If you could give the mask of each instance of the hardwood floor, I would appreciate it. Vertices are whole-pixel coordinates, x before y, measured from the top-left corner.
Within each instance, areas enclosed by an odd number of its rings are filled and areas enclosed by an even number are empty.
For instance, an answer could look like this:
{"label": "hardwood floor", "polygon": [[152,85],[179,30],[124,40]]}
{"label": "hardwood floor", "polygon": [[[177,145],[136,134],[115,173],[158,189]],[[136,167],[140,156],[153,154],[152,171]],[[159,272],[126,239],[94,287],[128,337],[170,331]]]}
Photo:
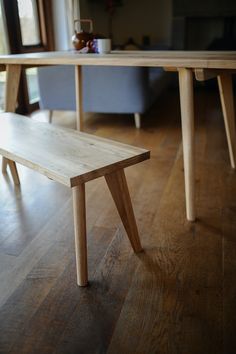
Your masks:
{"label": "hardwood floor", "polygon": [[[9,177],[0,175],[0,353],[40,353],[136,353],[185,354],[236,353],[235,329],[236,323],[236,173],[231,169],[218,94],[201,89],[196,92],[196,200],[198,220],[194,223],[186,222],[180,118],[178,92],[171,91],[161,97],[157,104],[143,119],[143,127],[140,131],[135,129],[132,116],[114,116],[88,115],[85,124],[85,130],[90,133],[146,148],[152,151],[150,160],[127,169],[126,173],[141,238],[145,251],[138,255],[134,254],[128,241],[104,179],[98,179],[86,184],[87,200],[88,257],[90,285],[87,289],[76,286],[76,275],[71,190],[23,167],[18,167],[22,185],[15,187]],[[53,124],[75,126],[75,113],[61,113],[53,116]],[[34,119],[48,120],[45,113],[34,114]]]}

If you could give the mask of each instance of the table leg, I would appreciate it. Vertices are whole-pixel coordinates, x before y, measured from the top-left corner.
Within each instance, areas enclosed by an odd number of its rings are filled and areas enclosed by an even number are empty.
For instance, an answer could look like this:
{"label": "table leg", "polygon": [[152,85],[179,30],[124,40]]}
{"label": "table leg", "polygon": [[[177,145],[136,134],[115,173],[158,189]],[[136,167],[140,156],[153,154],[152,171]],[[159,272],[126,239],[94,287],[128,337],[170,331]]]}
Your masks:
{"label": "table leg", "polygon": [[83,112],[82,87],[82,67],[80,66],[75,66],[75,83],[76,101],[76,129],[80,131],[83,131]]}
{"label": "table leg", "polygon": [[133,249],[136,252],[141,252],[142,248],[139,237],[136,223],[131,201],[127,184],[126,178],[123,169],[112,173],[105,175],[105,178],[113,198],[122,221],[125,228]]}
{"label": "table leg", "polygon": [[227,139],[230,158],[231,166],[234,170],[236,163],[236,139],[235,120],[234,101],[233,90],[232,79],[232,75],[227,73],[223,73],[217,76],[220,95],[223,114],[226,133]]}
{"label": "table leg", "polygon": [[[15,112],[15,107],[16,109],[18,91],[20,79],[21,71],[21,65],[7,65],[6,68],[6,76],[5,97],[5,111],[8,112]],[[3,158],[2,167],[2,172],[5,173],[7,168],[8,160],[5,158]],[[11,166],[15,165],[14,166],[14,170],[17,174],[17,170],[15,162],[12,162]]]}
{"label": "table leg", "polygon": [[77,277],[77,284],[80,286],[86,286],[88,282],[87,258],[87,252],[86,229],[86,217],[85,194],[85,186],[86,185],[82,184],[72,188],[73,202],[74,220],[75,242],[76,261]]}
{"label": "table leg", "polygon": [[194,150],[194,110],[193,87],[193,74],[191,69],[181,68],[179,71],[179,79],[180,99],[181,111],[182,129],[183,151],[184,165],[185,185],[186,207],[187,219],[190,221],[195,221],[195,191]]}

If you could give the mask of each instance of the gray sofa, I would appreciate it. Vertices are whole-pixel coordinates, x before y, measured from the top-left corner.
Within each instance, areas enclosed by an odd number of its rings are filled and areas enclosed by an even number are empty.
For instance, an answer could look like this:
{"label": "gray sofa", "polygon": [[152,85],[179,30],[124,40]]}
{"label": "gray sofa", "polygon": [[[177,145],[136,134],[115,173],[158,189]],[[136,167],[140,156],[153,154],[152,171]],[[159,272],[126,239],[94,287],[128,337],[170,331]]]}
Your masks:
{"label": "gray sofa", "polygon": [[[149,109],[158,96],[168,85],[170,81],[169,75],[160,68],[132,67],[91,66],[83,66],[82,70],[83,80],[83,112],[112,113],[134,114],[136,127],[139,128],[141,123],[141,115]],[[74,66],[52,66],[50,67],[43,67],[38,69],[38,78],[40,94],[40,108],[51,110],[75,110],[75,91]]]}

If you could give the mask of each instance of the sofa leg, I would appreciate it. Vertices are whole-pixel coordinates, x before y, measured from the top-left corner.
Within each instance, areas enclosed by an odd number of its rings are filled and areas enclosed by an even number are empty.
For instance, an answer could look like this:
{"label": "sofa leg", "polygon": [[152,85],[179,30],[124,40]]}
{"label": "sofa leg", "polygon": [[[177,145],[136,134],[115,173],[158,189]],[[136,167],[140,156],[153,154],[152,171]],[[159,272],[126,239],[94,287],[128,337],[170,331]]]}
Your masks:
{"label": "sofa leg", "polygon": [[141,115],[138,113],[134,113],[135,125],[137,129],[140,129],[141,125]]}
{"label": "sofa leg", "polygon": [[53,110],[49,110],[48,119],[49,117],[49,122],[51,125],[52,121],[53,115]]}

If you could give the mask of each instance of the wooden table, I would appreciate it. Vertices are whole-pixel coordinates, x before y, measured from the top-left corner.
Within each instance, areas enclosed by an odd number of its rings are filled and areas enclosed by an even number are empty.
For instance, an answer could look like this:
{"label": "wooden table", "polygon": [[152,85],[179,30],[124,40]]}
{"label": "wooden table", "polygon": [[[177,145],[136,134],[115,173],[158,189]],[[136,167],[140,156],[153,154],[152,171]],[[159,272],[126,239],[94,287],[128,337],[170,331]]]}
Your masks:
{"label": "wooden table", "polygon": [[[178,71],[179,78],[183,147],[185,182],[186,205],[187,219],[191,221],[195,220],[195,196],[194,149],[194,110],[193,87],[193,75],[198,80],[206,80],[210,78],[217,77],[219,87],[231,164],[232,168],[235,168],[236,162],[236,140],[234,114],[234,108],[232,84],[232,74],[236,69],[236,52],[215,52],[169,51],[115,51],[105,55],[93,54],[80,54],[77,52],[70,51],[66,52],[50,52],[16,55],[0,56],[0,70],[6,70],[7,74],[5,110],[11,112],[15,111],[20,75],[22,67],[33,67],[47,65],[71,65],[75,66],[77,110],[77,129],[83,130],[82,84],[81,75],[81,65],[88,65],[134,66],[155,67],[163,67],[167,70],[171,70]],[[4,159],[2,169],[6,170],[6,162]]]}

